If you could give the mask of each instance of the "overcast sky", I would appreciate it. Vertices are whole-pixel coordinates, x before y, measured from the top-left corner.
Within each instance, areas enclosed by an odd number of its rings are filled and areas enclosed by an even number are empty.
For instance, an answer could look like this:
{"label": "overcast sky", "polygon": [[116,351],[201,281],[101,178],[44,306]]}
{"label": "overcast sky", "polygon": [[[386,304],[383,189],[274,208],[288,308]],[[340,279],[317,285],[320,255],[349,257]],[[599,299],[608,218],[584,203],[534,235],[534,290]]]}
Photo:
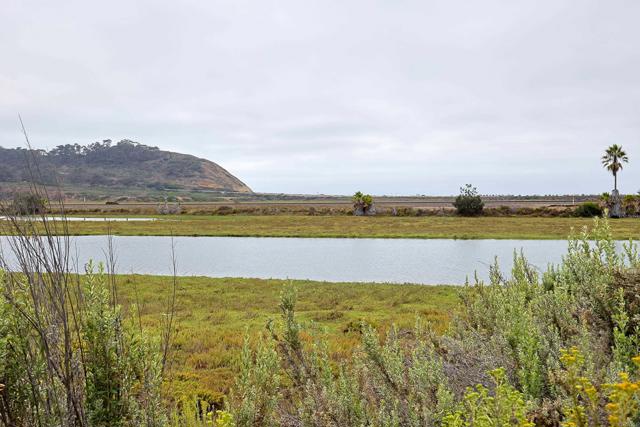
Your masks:
{"label": "overcast sky", "polygon": [[14,147],[22,144],[17,116],[20,112],[36,147],[49,148],[59,144],[128,138],[150,145],[205,157],[222,165],[258,192],[350,194],[357,190],[378,194],[453,194],[466,182],[474,183],[483,194],[598,193],[612,189],[613,182],[598,161],[606,145],[621,143],[632,160],[619,177],[622,193],[640,191],[640,1],[538,0],[467,1],[391,0],[384,1],[326,0],[73,1],[2,0],[0,11],[0,146]]}

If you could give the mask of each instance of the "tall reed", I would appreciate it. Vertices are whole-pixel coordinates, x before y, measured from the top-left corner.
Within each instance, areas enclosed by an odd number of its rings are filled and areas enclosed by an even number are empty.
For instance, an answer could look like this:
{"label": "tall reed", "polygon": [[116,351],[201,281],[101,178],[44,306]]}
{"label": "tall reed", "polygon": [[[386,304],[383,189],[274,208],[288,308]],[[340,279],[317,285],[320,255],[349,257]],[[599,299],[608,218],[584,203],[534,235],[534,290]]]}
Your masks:
{"label": "tall reed", "polygon": [[[31,197],[44,200],[46,207],[54,198],[61,211],[57,218],[48,217],[46,210],[30,216],[22,216],[7,203],[0,204],[0,212],[5,218],[0,224],[0,232],[7,236],[0,254],[0,426],[58,426],[69,427],[100,426],[161,426],[167,423],[166,411],[160,396],[164,370],[169,358],[174,327],[175,289],[168,303],[160,336],[155,338],[131,317],[134,313],[126,314],[119,305],[115,272],[116,262],[112,239],[107,239],[106,263],[78,265],[69,235],[61,186],[53,193],[43,185],[36,158],[29,149],[25,164],[31,178],[29,192]],[[26,146],[31,147],[25,130]]]}

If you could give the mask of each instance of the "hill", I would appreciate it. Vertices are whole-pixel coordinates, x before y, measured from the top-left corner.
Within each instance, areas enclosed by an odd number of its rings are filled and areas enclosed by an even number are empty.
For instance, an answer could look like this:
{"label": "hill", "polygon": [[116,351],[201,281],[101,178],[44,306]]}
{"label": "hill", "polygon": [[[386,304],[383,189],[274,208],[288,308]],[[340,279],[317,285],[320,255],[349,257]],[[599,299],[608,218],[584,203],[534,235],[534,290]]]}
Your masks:
{"label": "hill", "polygon": [[123,188],[145,190],[201,190],[252,193],[251,189],[241,181],[216,163],[190,155],[166,151],[128,140],[123,140],[115,144],[108,140],[83,146],[78,144],[61,145],[49,151],[18,148],[10,149],[0,147],[0,183],[18,184],[32,180],[29,165],[37,165],[38,173],[36,177],[40,184],[55,185],[59,183],[62,187]]}

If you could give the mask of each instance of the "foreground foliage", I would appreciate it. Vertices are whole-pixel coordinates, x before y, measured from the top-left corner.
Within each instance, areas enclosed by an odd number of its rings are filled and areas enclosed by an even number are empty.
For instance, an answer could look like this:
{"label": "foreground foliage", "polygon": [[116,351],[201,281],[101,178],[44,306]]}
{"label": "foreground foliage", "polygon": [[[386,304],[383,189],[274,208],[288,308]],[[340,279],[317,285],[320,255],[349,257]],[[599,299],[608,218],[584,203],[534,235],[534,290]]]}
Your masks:
{"label": "foreground foliage", "polygon": [[[160,394],[173,327],[170,321],[162,320],[161,333],[155,338],[131,317],[124,314],[119,303],[114,276],[107,273],[114,270],[114,256],[111,250],[107,251],[107,268],[103,263],[96,266],[91,262],[84,266],[84,275],[77,274],[79,267],[72,262],[70,241],[65,232],[65,221],[50,220],[46,217],[18,219],[13,211],[0,205],[0,212],[7,214],[11,232],[0,250],[0,426],[13,427],[105,427],[109,426],[124,427],[135,426],[158,427],[166,425],[167,415]],[[172,319],[171,305],[167,305],[167,319]],[[34,197],[42,198],[39,192],[33,191]]]}
{"label": "foreground foliage", "polygon": [[[260,336],[248,332],[239,359],[238,376],[224,410],[201,401],[163,401],[160,394],[167,352],[174,310],[169,310],[154,332],[143,329],[143,313],[131,304],[128,316],[121,308],[115,278],[89,263],[85,275],[69,274],[58,240],[48,235],[36,238],[25,232],[13,240],[22,272],[1,275],[0,336],[0,425],[11,426],[229,426],[533,426],[630,426],[639,423],[640,355],[640,261],[636,247],[629,242],[620,252],[606,221],[596,220],[594,230],[571,238],[563,262],[542,273],[533,268],[521,254],[514,254],[514,267],[508,277],[494,265],[489,283],[477,282],[464,288],[461,307],[445,333],[418,317],[413,327],[402,324],[383,331],[364,322],[350,322],[344,330],[360,338],[357,348],[336,358],[328,336],[337,333],[314,322],[327,318],[312,315],[301,320],[296,311],[298,291],[294,285],[284,287],[279,304],[280,321],[270,321]],[[397,287],[395,291],[415,296],[414,287]],[[336,318],[336,304],[327,306],[331,320]],[[181,293],[174,280],[172,295]],[[177,338],[176,347],[185,344]]]}
{"label": "foreground foliage", "polygon": [[[458,426],[531,425],[632,425],[639,421],[637,376],[640,348],[640,304],[637,297],[640,286],[639,260],[635,246],[628,244],[618,252],[607,222],[596,220],[594,231],[569,239],[567,254],[560,265],[541,273],[531,266],[521,254],[515,254],[512,274],[507,278],[494,265],[490,283],[469,285],[463,299],[463,309],[445,335],[436,334],[419,321],[412,330],[391,329],[383,340],[373,328],[363,324],[361,346],[350,364],[333,365],[328,359],[322,330],[311,324],[300,324],[295,315],[296,290],[286,288],[282,295],[280,324],[269,325],[269,334],[250,357],[248,348],[242,359],[242,373],[229,403],[229,423],[238,426],[413,426],[436,425]],[[276,362],[286,375],[281,377]]]}
{"label": "foreground foliage", "polygon": [[160,401],[161,367],[157,341],[152,340],[123,316],[120,307],[113,303],[106,275],[101,267],[96,271],[89,265],[85,276],[63,289],[46,277],[0,274],[0,286],[4,297],[0,309],[0,426],[159,426],[165,423],[165,411]]}

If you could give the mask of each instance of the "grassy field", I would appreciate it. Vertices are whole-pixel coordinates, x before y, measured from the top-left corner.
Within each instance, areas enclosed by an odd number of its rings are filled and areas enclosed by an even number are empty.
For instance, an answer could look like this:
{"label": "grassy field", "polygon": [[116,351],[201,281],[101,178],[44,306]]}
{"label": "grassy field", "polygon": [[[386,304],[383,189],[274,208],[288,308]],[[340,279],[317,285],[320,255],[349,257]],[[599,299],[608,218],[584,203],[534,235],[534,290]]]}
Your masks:
{"label": "grassy field", "polygon": [[[158,221],[140,222],[108,222],[101,221],[69,222],[69,232],[73,235],[105,235],[109,230],[116,235],[166,235],[195,236],[248,236],[271,237],[329,237],[430,238],[483,239],[565,239],[573,229],[577,230],[593,224],[592,219],[585,218],[541,217],[518,216],[514,217],[376,217],[276,215],[272,216],[246,215],[210,216],[181,215],[160,217]],[[640,238],[640,219],[628,218],[609,221],[616,239]]]}
{"label": "grassy field", "polygon": [[[279,319],[278,305],[280,292],[286,281],[279,280],[190,278],[183,277],[178,279],[177,329],[168,392],[175,397],[197,396],[212,401],[219,400],[232,384],[245,332],[254,337],[263,332],[268,319]],[[359,340],[358,324],[362,319],[383,330],[393,323],[401,328],[413,326],[417,316],[430,321],[438,331],[443,331],[458,300],[458,291],[455,287],[438,286],[331,283],[304,281],[294,281],[299,291],[298,311],[301,320],[312,321],[327,331],[332,357],[338,360],[349,355]],[[143,324],[154,330],[158,328],[170,289],[171,277],[127,275],[117,277],[119,294],[127,308],[136,301],[141,310]]]}

